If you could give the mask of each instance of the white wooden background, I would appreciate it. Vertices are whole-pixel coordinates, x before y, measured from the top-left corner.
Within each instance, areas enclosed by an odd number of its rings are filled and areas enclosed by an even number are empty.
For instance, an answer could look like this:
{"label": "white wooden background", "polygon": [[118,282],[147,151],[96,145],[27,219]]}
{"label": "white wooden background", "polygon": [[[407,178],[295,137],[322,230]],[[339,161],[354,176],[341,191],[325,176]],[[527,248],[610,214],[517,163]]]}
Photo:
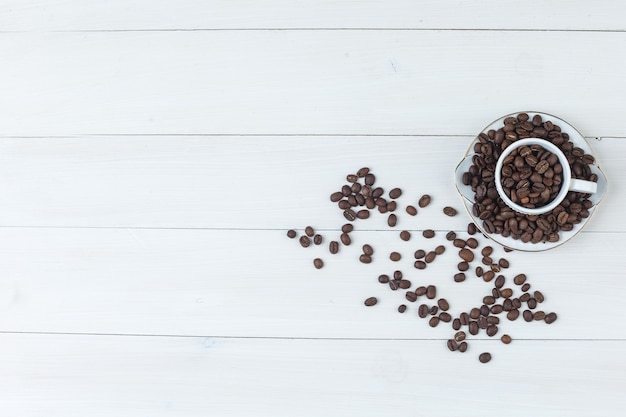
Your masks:
{"label": "white wooden background", "polygon": [[[110,0],[1,0],[0,5],[0,415],[13,416],[485,416],[614,416],[626,408],[625,267],[626,77],[626,7],[622,1],[484,1]],[[381,255],[371,266],[356,262],[361,244],[370,243],[382,253],[397,249],[404,254],[403,269],[415,283],[435,283],[457,312],[474,305],[487,288],[475,280],[456,285],[450,278],[457,260],[450,250],[421,275],[410,266],[414,249],[438,244],[418,239],[402,243],[379,216],[355,225],[354,244],[333,258],[321,247],[304,249],[284,236],[287,229],[312,225],[334,238],[344,218],[327,199],[350,171],[370,165],[382,186],[403,188],[400,206],[411,204],[425,191],[433,195],[433,206],[410,219],[403,215],[399,228],[437,230],[439,244],[448,230],[464,231],[469,217],[444,218],[439,211],[445,204],[461,208],[451,175],[473,135],[498,116],[521,110],[541,110],[569,120],[590,140],[609,179],[609,193],[584,232],[565,246],[545,253],[511,253],[509,276],[522,271],[546,296],[545,309],[560,314],[556,324],[505,322],[500,329],[515,338],[511,346],[480,336],[463,355],[445,349],[450,327],[429,328],[411,309],[402,316],[395,311],[404,298],[376,283],[376,275],[396,268]],[[326,268],[315,271],[310,261],[315,255],[326,259]],[[476,358],[481,351],[490,351],[495,359],[483,366]],[[374,294],[380,303],[369,310],[361,302]]]}

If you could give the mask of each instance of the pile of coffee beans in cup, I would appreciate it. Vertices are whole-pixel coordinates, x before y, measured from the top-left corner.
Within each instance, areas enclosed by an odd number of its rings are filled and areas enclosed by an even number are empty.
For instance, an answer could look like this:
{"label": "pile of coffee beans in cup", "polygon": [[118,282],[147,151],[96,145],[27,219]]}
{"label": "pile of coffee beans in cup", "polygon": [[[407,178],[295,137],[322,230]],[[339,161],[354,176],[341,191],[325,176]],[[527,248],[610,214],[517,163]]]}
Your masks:
{"label": "pile of coffee beans in cup", "polygon": [[[402,258],[396,248],[376,248],[370,243],[363,244],[357,260],[369,268],[376,268],[377,259],[390,259],[397,268],[392,271],[374,273],[376,281],[392,292],[401,295],[400,303],[395,309],[402,314],[413,313],[419,319],[426,320],[429,327],[449,325],[454,333],[446,342],[446,347],[451,351],[463,353],[469,350],[471,338],[479,335],[483,332],[490,338],[501,334],[500,328],[505,320],[514,321],[521,317],[525,322],[543,322],[550,325],[558,319],[556,313],[543,311],[540,307],[546,297],[538,290],[532,290],[525,273],[507,276],[506,270],[510,267],[510,260],[496,255],[496,249],[487,245],[481,247],[480,241],[472,235],[479,237],[474,223],[468,223],[467,232],[448,231],[445,235],[446,244],[436,245],[427,243],[437,235],[437,231],[427,227],[421,228],[421,234],[406,229],[397,234],[399,244],[415,244],[414,260]],[[331,237],[327,252],[332,256],[341,255],[341,246],[349,246],[353,243],[350,235],[354,228],[354,223],[370,219],[370,213],[387,216],[387,226],[393,231],[403,215],[398,200],[403,194],[400,188],[393,188],[386,194],[383,188],[375,185],[376,178],[368,168],[361,168],[355,173],[348,174],[346,178],[347,183],[330,195],[331,202],[336,204],[345,219],[349,221],[341,226],[337,237]],[[453,314],[452,303],[442,295],[433,280],[442,278],[429,276],[427,266],[441,258],[450,259],[450,251],[456,254],[453,258],[454,271],[448,281],[458,285],[473,279],[489,284],[485,294],[470,308]],[[299,232],[295,229],[287,230],[287,236],[298,241],[303,248],[313,248],[325,242],[326,238],[309,225]],[[418,216],[418,210],[430,210],[433,199],[429,193],[414,198],[405,208],[406,215],[413,217]],[[362,301],[367,308],[381,305],[379,297],[371,296]],[[444,206],[441,212],[445,219],[459,214],[452,206]],[[488,352],[482,352],[477,356],[481,363],[488,363],[493,356]],[[324,262],[319,256],[312,260],[315,268],[320,269],[324,267]],[[502,344],[509,345],[513,340],[510,335],[505,334],[500,337]],[[407,263],[408,271],[401,266],[403,261]],[[504,253],[511,250],[504,248]]]}
{"label": "pile of coffee beans in cup", "polygon": [[[488,233],[520,240],[525,243],[556,242],[560,239],[559,231],[570,231],[587,216],[592,205],[588,194],[569,191],[562,203],[550,212],[538,215],[525,215],[514,211],[506,205],[498,195],[495,182],[495,167],[502,151],[517,140],[528,138],[541,138],[557,146],[564,154],[570,166],[573,178],[596,182],[599,178],[591,171],[591,166],[594,162],[594,157],[572,143],[568,134],[557,125],[537,114],[531,118],[525,113],[520,113],[516,116],[504,119],[502,127],[480,134],[474,147],[473,163],[462,178],[463,184],[471,187],[474,194],[473,215],[481,220],[483,229]],[[562,169],[556,160],[556,156],[539,147],[521,147],[509,157],[502,169],[503,185],[508,196],[514,202],[528,208],[538,208],[550,202],[556,194],[563,179],[560,175]]]}

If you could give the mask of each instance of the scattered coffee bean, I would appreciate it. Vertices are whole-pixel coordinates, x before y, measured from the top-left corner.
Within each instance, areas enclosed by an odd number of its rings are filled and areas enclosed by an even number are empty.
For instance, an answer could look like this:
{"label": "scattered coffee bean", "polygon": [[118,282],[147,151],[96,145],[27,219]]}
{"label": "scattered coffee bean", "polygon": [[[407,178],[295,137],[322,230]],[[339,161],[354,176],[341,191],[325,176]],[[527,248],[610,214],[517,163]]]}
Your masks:
{"label": "scattered coffee bean", "polygon": [[478,247],[478,241],[474,238],[471,238],[467,239],[466,243],[470,248],[475,249]]}
{"label": "scattered coffee bean", "polygon": [[393,227],[395,227],[397,223],[397,216],[394,214],[390,214],[387,220],[388,226]]}
{"label": "scattered coffee bean", "polygon": [[495,273],[491,270],[484,272],[483,277],[482,277],[485,282],[489,282],[495,278]]}
{"label": "scattered coffee bean", "polygon": [[365,209],[361,210],[359,210],[356,214],[357,218],[361,219],[365,219],[369,218],[370,214],[369,210]]}
{"label": "scattered coffee bean", "polygon": [[311,243],[309,237],[305,235],[302,235],[299,240],[301,246],[305,248],[310,246]]}
{"label": "scattered coffee bean", "polygon": [[365,180],[364,180],[366,185],[370,185],[370,186],[374,184],[375,182],[375,177],[373,174],[369,173],[366,175],[365,176]]}
{"label": "scattered coffee bean", "polygon": [[315,235],[314,236],[313,241],[315,245],[320,245],[322,243],[323,239],[323,237],[321,235],[317,234]]}
{"label": "scattered coffee bean", "polygon": [[346,233],[342,233],[340,236],[341,243],[342,242],[345,246],[349,246],[351,244],[351,240],[350,236]]}
{"label": "scattered coffee bean", "polygon": [[494,285],[495,287],[499,289],[503,287],[505,282],[505,277],[501,275],[499,275],[496,279]]}
{"label": "scattered coffee bean", "polygon": [[403,277],[403,273],[399,270],[395,270],[393,274],[393,279],[398,281],[402,279]]}
{"label": "scattered coffee bean", "polygon": [[511,297],[513,293],[512,289],[508,288],[507,288],[500,290],[500,295],[505,298],[509,298]]}
{"label": "scattered coffee bean", "polygon": [[501,338],[502,343],[506,344],[510,344],[512,340],[512,339],[508,334],[504,334]]}
{"label": "scattered coffee bean", "polygon": [[376,305],[378,301],[376,297],[369,297],[371,298],[367,298],[364,303],[366,307],[367,306],[372,306]]}
{"label": "scattered coffee bean", "polygon": [[417,210],[414,206],[410,205],[406,207],[406,211],[409,215],[413,216],[417,215]]}
{"label": "scattered coffee bean", "polygon": [[425,257],[424,259],[426,263],[431,263],[435,260],[436,256],[436,252],[434,251],[430,251]]}
{"label": "scattered coffee bean", "polygon": [[439,315],[439,318],[441,322],[449,323],[452,319],[451,315],[449,313],[445,312],[441,312]]}
{"label": "scattered coffee bean", "polygon": [[459,271],[464,272],[468,270],[469,268],[469,264],[465,261],[461,261],[463,262],[458,263],[457,267]]}
{"label": "scattered coffee bean", "polygon": [[431,306],[430,311],[429,310],[430,315],[437,315],[437,314],[439,310],[438,306]]}
{"label": "scattered coffee bean", "polygon": [[478,277],[482,277],[484,273],[484,271],[482,267],[481,266],[477,266],[475,269],[475,275]]}
{"label": "scattered coffee bean", "polygon": [[507,319],[511,321],[515,321],[519,316],[519,310],[515,309],[511,309],[507,314]]}
{"label": "scattered coffee bean", "polygon": [[305,234],[309,237],[313,237],[315,233],[314,230],[311,226],[306,226],[305,229]]}
{"label": "scattered coffee bean", "polygon": [[485,257],[487,257],[491,255],[493,251],[493,248],[490,246],[486,246],[481,250],[481,254]]}
{"label": "scattered coffee bean", "polygon": [[419,261],[415,261],[414,266],[417,269],[425,269],[427,265],[427,264],[423,261],[417,260]]}
{"label": "scattered coffee bean", "polygon": [[498,332],[498,327],[495,325],[488,325],[486,331],[487,335],[490,337],[491,337],[495,336]]}
{"label": "scattered coffee bean", "polygon": [[454,281],[457,282],[461,282],[465,281],[466,277],[464,273],[461,272],[454,275]]}
{"label": "scattered coffee bean", "polygon": [[402,304],[398,306],[398,312],[400,313],[404,313],[406,311],[407,307],[406,305]]}
{"label": "scattered coffee bean", "polygon": [[420,318],[424,318],[428,316],[430,308],[425,304],[421,304],[418,309],[418,315]]}
{"label": "scattered coffee bean", "polygon": [[526,293],[525,293],[521,295],[523,296],[518,297],[521,302],[525,302],[529,301],[531,297],[530,294]]}
{"label": "scattered coffee bean", "polygon": [[426,289],[426,295],[428,299],[434,299],[436,296],[436,287],[432,285],[428,285]]}
{"label": "scattered coffee bean", "polygon": [[343,225],[341,230],[342,230],[343,233],[349,233],[353,231],[353,225],[350,223],[348,223]]}
{"label": "scattered coffee bean", "polygon": [[529,322],[533,320],[533,313],[529,310],[524,310],[523,315],[524,320],[527,322]]}
{"label": "scattered coffee bean", "polygon": [[410,302],[415,302],[417,299],[418,298],[414,291],[407,291],[405,295],[405,298]]}
{"label": "scattered coffee bean", "polygon": [[341,200],[344,196],[342,192],[335,192],[330,195],[330,201],[333,202],[337,202]]}
{"label": "scattered coffee bean", "polygon": [[435,250],[436,255],[442,255],[445,251],[445,246],[441,245],[440,245],[436,247]]}
{"label": "scattered coffee bean", "polygon": [[553,312],[548,314],[547,314],[544,319],[545,323],[550,324],[557,320],[557,314]]}
{"label": "scattered coffee bean", "polygon": [[479,327],[477,322],[475,321],[470,321],[468,330],[471,335],[477,335],[479,331]]}
{"label": "scattered coffee bean", "polygon": [[355,212],[351,209],[348,209],[343,212],[344,217],[349,221],[354,221],[357,217]]}
{"label": "scattered coffee bean", "polygon": [[400,233],[400,237],[403,241],[407,241],[410,240],[411,236],[410,232],[406,230],[404,230]]}
{"label": "scattered coffee bean", "polygon": [[369,168],[367,167],[363,167],[357,171],[357,176],[360,178],[362,178],[366,176],[369,172]]}
{"label": "scattered coffee bean", "polygon": [[331,241],[329,244],[329,250],[331,254],[337,254],[339,250],[339,243],[336,241]]}
{"label": "scattered coffee bean", "polygon": [[449,231],[446,235],[446,239],[449,241],[454,241],[452,240],[456,239],[456,233],[453,231]]}
{"label": "scattered coffee bean", "polygon": [[410,288],[411,284],[412,283],[408,280],[403,279],[399,281],[399,287],[402,289],[406,289]]}
{"label": "scattered coffee bean", "polygon": [[418,203],[419,207],[423,208],[429,205],[431,201],[431,199],[430,195],[426,194],[419,199]]}
{"label": "scattered coffee bean", "polygon": [[526,277],[527,278],[525,274],[519,274],[514,277],[514,283],[517,285],[521,285],[526,281]]}
{"label": "scattered coffee bean", "polygon": [[466,339],[466,333],[462,331],[457,331],[459,332],[455,333],[454,340],[458,342],[460,342]]}
{"label": "scattered coffee bean", "polygon": [[401,254],[397,252],[391,252],[389,256],[389,257],[391,261],[396,262],[400,260],[401,258]]}
{"label": "scattered coffee bean", "polygon": [[390,198],[395,199],[399,198],[402,194],[402,192],[400,188],[392,188],[394,189],[390,190],[389,195]]}
{"label": "scattered coffee bean", "polygon": [[456,238],[454,239],[453,240],[453,246],[457,247],[458,248],[464,248],[466,245],[466,241],[462,239]]}
{"label": "scattered coffee bean", "polygon": [[475,320],[476,318],[477,320],[480,315],[480,309],[478,308],[472,308],[470,311],[469,316],[470,318]]}
{"label": "scattered coffee bean", "polygon": [[504,258],[500,258],[502,259],[499,259],[498,264],[501,268],[508,268],[509,266],[510,265],[508,260]]}
{"label": "scattered coffee bean", "polygon": [[446,215],[450,217],[456,216],[457,214],[457,210],[452,207],[447,206],[443,208],[443,213]]}
{"label": "scattered coffee bean", "polygon": [[492,358],[490,353],[486,352],[479,354],[479,361],[482,363],[486,363],[490,361],[491,359]]}
{"label": "scattered coffee bean", "polygon": [[467,350],[468,346],[467,342],[461,342],[459,345],[458,350],[461,352],[465,352]]}
{"label": "scattered coffee bean", "polygon": [[458,346],[457,342],[455,340],[450,339],[447,343],[447,346],[450,351],[454,351],[457,350]]}
{"label": "scattered coffee bean", "polygon": [[468,262],[470,262],[474,260],[474,253],[470,250],[466,248],[464,248],[459,251],[459,257],[465,261]]}
{"label": "scattered coffee bean", "polygon": [[527,305],[530,310],[531,308],[531,310],[536,308],[537,304],[536,300],[533,298],[531,298],[527,301]]}
{"label": "scattered coffee bean", "polygon": [[367,264],[371,263],[372,259],[371,256],[365,254],[361,254],[359,258],[360,262]]}
{"label": "scattered coffee bean", "polygon": [[467,231],[469,235],[473,235],[477,233],[478,230],[477,229],[476,225],[472,222],[473,223],[468,223],[467,230]]}
{"label": "scattered coffee bean", "polygon": [[534,317],[533,317],[535,321],[539,321],[544,320],[546,315],[544,311],[537,311],[534,313]]}
{"label": "scattered coffee bean", "polygon": [[538,303],[542,303],[545,299],[543,295],[540,291],[535,291],[534,294],[534,298]]}
{"label": "scattered coffee bean", "polygon": [[392,291],[396,291],[399,287],[399,281],[391,280],[388,283],[389,286]]}
{"label": "scattered coffee bean", "polygon": [[442,298],[438,300],[437,303],[438,306],[441,310],[446,311],[449,309],[449,304],[446,299]]}
{"label": "scattered coffee bean", "polygon": [[429,321],[429,322],[430,327],[436,327],[439,323],[439,318],[435,316],[433,316]]}
{"label": "scattered coffee bean", "polygon": [[297,234],[295,230],[291,229],[287,231],[287,236],[290,238],[295,238]]}
{"label": "scattered coffee bean", "polygon": [[530,288],[531,287],[529,283],[525,283],[521,286],[521,290],[525,292],[527,292]]}
{"label": "scattered coffee bean", "polygon": [[459,330],[461,327],[461,323],[459,318],[455,318],[453,321],[452,326],[454,330]]}
{"label": "scattered coffee bean", "polygon": [[433,238],[435,235],[435,231],[431,229],[427,229],[423,231],[422,235],[426,238]]}
{"label": "scattered coffee bean", "polygon": [[415,259],[420,259],[424,257],[425,257],[426,253],[425,251],[420,249],[420,250],[415,251],[414,255]]}
{"label": "scattered coffee bean", "polygon": [[347,182],[352,183],[356,183],[358,180],[358,176],[353,174],[348,174],[346,178]]}
{"label": "scattered coffee bean", "polygon": [[381,283],[388,283],[390,281],[389,276],[385,274],[381,274],[380,276],[379,274],[378,281]]}
{"label": "scattered coffee bean", "polygon": [[371,245],[367,244],[366,244],[362,246],[362,250],[364,254],[370,256],[374,254],[374,251]]}

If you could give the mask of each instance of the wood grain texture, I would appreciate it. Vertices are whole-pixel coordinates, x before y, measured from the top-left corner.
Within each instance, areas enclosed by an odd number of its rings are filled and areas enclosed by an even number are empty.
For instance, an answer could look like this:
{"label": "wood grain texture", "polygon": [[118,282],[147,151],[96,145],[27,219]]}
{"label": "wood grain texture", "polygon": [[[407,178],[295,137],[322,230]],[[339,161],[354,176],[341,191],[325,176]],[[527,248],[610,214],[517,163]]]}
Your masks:
{"label": "wood grain texture", "polygon": [[[377,176],[377,183],[388,191],[400,186],[405,192],[398,200],[399,212],[408,218],[403,209],[425,193],[432,195],[433,202],[430,210],[420,210],[410,227],[465,230],[470,218],[464,213],[452,219],[441,215],[441,209],[448,204],[462,210],[462,202],[453,184],[453,173],[472,137],[339,137],[295,136],[211,137],[167,136],[126,136],[47,138],[1,138],[0,144],[0,226],[69,227],[124,227],[272,229],[304,228],[309,222],[317,228],[337,230],[345,221],[338,207],[329,201],[329,195],[346,183],[346,175],[368,165]],[[590,139],[602,167],[609,179],[609,193],[587,226],[588,231],[626,232],[626,222],[620,214],[626,202],[626,185],[621,175],[626,159],[626,141],[616,138],[606,138],[601,141]],[[386,217],[376,212],[366,221],[357,223],[357,229],[386,229]]]}
{"label": "wood grain texture", "polygon": [[[83,416],[87,409],[92,416],[182,416],[265,416],[428,415],[482,416],[490,410],[505,410],[507,416],[557,415],[609,417],[626,405],[622,390],[625,367],[622,342],[559,342],[515,341],[508,347],[497,341],[474,341],[465,354],[449,352],[441,341],[262,340],[254,339],[49,336],[44,344],[38,335],[0,335],[0,404],[14,415],[64,417]],[[494,358],[486,365],[478,363],[477,354],[489,350]]]}
{"label": "wood grain texture", "polygon": [[[424,239],[418,230],[409,242],[400,241],[397,231],[353,231],[353,244],[334,256],[329,254],[326,242],[338,237],[338,232],[323,232],[326,244],[305,249],[286,237],[284,230],[247,231],[243,230],[25,229],[1,229],[0,236],[1,269],[0,330],[7,331],[258,337],[447,339],[454,334],[449,323],[433,329],[417,317],[417,304],[434,302],[423,297],[415,304],[407,302],[404,290],[393,291],[377,282],[378,275],[401,270],[413,287],[432,284],[438,287],[438,296],[447,298],[455,315],[481,305],[483,296],[490,295],[492,286],[468,272],[468,280],[460,284],[452,281],[460,258],[441,232],[433,239]],[[621,303],[626,285],[621,277],[625,267],[623,233],[586,233],[561,248],[542,253],[506,253],[497,247],[492,258],[506,257],[511,263],[510,269],[501,271],[518,297],[521,290],[510,281],[519,273],[526,273],[532,290],[541,290],[547,300],[536,309],[560,314],[558,321],[550,326],[541,322],[507,321],[503,313],[500,329],[516,338],[546,339],[626,339],[621,325],[626,318]],[[424,270],[413,269],[413,252],[417,249],[433,250],[439,244],[449,244],[446,252]],[[366,242],[375,248],[374,261],[368,265],[358,263],[361,247]],[[366,308],[362,302],[372,295],[381,300],[375,307]],[[391,262],[388,257],[393,249],[403,255],[401,262]],[[312,260],[318,256],[326,262],[323,269],[315,270]],[[406,314],[398,314],[397,307],[402,303],[410,305]],[[479,256],[472,264],[472,270],[480,263]],[[587,260],[580,255],[592,251]]]}
{"label": "wood grain texture", "polygon": [[0,55],[5,58],[2,70],[3,99],[0,103],[0,131],[3,135],[146,134],[370,134],[472,135],[497,118],[510,112],[537,110],[560,116],[578,128],[586,136],[626,136],[621,111],[626,89],[622,68],[626,67],[626,55],[606,52],[623,50],[626,33],[572,32],[564,36],[561,32],[423,31],[239,31],[193,32],[4,33],[0,38]]}
{"label": "wood grain texture", "polygon": [[309,1],[273,0],[256,1],[252,0],[169,0],[154,2],[143,0],[114,0],[105,2],[73,0],[58,1],[44,0],[33,3],[16,0],[4,0],[0,6],[0,27],[5,31],[59,31],[233,29],[261,28],[272,29],[348,28],[449,29],[471,29],[602,30],[624,30],[624,3],[617,0],[581,1],[554,0],[550,2],[531,0],[522,3],[510,0],[462,1],[447,0],[439,1],[428,0],[346,1],[318,0]]}

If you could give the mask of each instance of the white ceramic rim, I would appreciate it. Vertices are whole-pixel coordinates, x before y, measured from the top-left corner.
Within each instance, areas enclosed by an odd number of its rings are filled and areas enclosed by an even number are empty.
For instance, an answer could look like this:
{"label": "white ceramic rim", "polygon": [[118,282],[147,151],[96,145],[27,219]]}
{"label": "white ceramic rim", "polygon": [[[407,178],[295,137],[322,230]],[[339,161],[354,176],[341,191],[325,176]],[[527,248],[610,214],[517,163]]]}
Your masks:
{"label": "white ceramic rim", "polygon": [[[554,144],[542,138],[528,138],[515,141],[502,152],[497,162],[495,170],[495,177],[496,187],[501,198],[511,209],[526,215],[539,215],[554,210],[563,200],[566,196],[569,190],[571,181],[571,169],[565,156],[561,150]],[[537,208],[532,209],[521,206],[513,202],[504,192],[501,182],[501,171],[504,158],[517,148],[527,145],[526,146],[538,145],[556,155],[563,168],[563,178],[559,192],[550,204]]]}

